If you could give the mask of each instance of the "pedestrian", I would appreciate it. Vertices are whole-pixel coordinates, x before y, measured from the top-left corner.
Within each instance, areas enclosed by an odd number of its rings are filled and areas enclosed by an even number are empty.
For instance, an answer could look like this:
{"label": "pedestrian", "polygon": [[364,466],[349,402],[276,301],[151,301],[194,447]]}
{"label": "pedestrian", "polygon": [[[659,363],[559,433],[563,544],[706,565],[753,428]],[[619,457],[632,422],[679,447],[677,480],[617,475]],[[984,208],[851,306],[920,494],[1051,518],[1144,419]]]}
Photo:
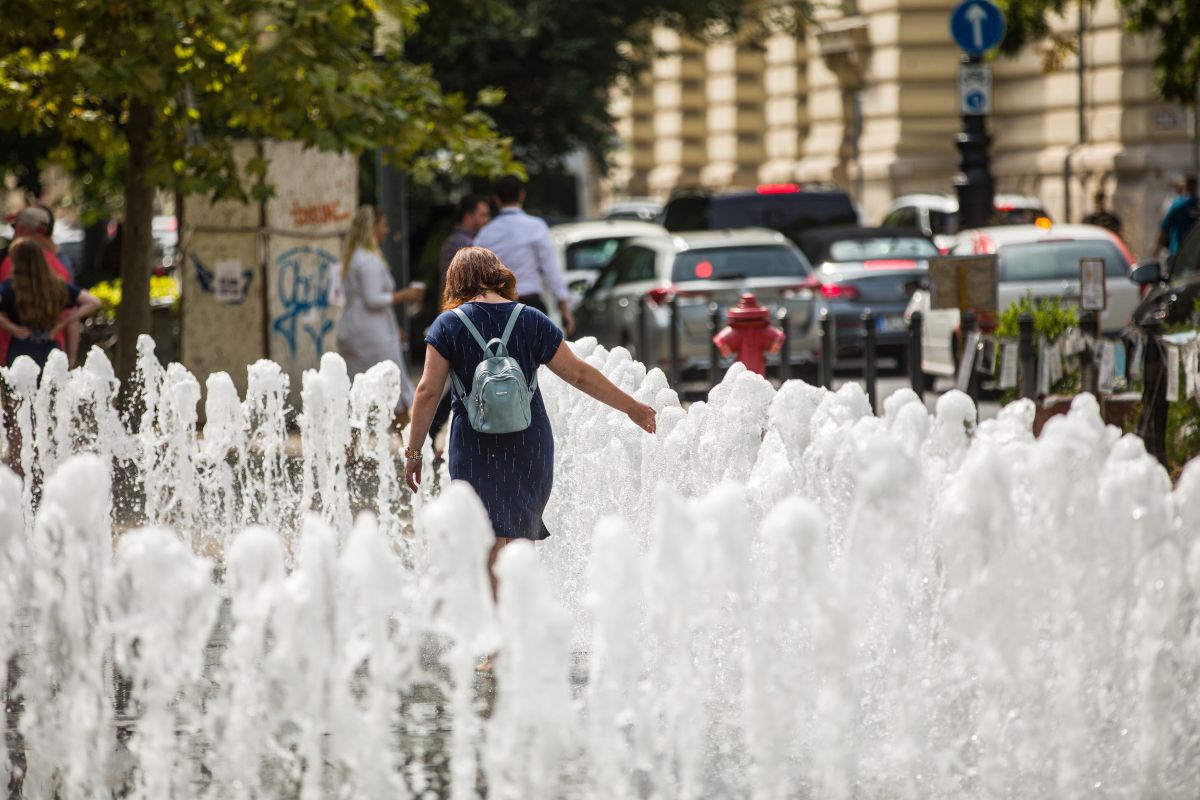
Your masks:
{"label": "pedestrian", "polygon": [[95,313],[100,307],[99,300],[77,286],[63,280],[48,264],[41,244],[31,239],[17,239],[10,248],[11,276],[0,282],[0,326],[11,338],[4,364],[10,367],[19,356],[28,356],[43,368],[53,350],[61,348],[55,336],[67,326]]}
{"label": "pedestrian", "polygon": [[[454,413],[449,440],[449,471],[452,479],[465,481],[475,490],[488,514],[496,539],[489,558],[489,572],[501,548],[515,539],[543,540],[550,535],[541,517],[550,497],[553,479],[554,443],[550,422],[535,378],[539,367],[545,365],[569,385],[622,412],[646,432],[655,432],[655,411],[615,386],[598,370],[580,359],[565,342],[562,331],[542,312],[529,306],[518,306],[517,278],[492,251],[476,246],[460,249],[450,264],[443,299],[443,311],[428,331],[425,367],[415,395],[404,476],[409,487],[417,492],[422,479],[421,451],[443,385],[451,371],[469,392],[475,371],[484,356],[477,339],[456,312],[462,312],[486,341],[501,337],[507,326],[512,326],[506,349],[518,362],[525,381],[533,387],[529,427],[515,432],[491,434],[476,431],[466,416],[464,399],[456,390],[452,401]],[[492,588],[495,595],[496,579],[492,573]]]}
{"label": "pedestrian", "polygon": [[455,227],[443,242],[439,252],[438,272],[439,276],[439,299],[444,288],[446,272],[453,257],[460,249],[472,245],[477,234],[491,220],[491,207],[484,197],[474,194],[465,194],[457,203],[455,209]]}
{"label": "pedestrian", "polygon": [[1099,188],[1093,196],[1094,206],[1093,210],[1082,219],[1083,224],[1095,225],[1106,229],[1120,237],[1122,230],[1122,224],[1120,219],[1117,215],[1106,208],[1106,196],[1104,190]]}
{"label": "pedestrian", "polygon": [[371,206],[361,206],[355,212],[343,247],[343,261],[345,272],[342,279],[345,306],[338,324],[337,349],[346,362],[348,374],[352,378],[384,360],[390,360],[399,367],[401,382],[401,395],[396,410],[396,426],[404,424],[412,402],[413,388],[403,355],[400,331],[393,308],[403,303],[420,302],[424,295],[423,287],[413,286],[398,290],[380,249],[380,244],[388,232],[387,218],[377,215]]}
{"label": "pedestrian", "polygon": [[492,250],[516,277],[519,301],[544,313],[548,310],[542,298],[542,292],[547,288],[556,300],[561,316],[563,330],[569,338],[574,332],[575,324],[571,306],[571,294],[565,283],[562,268],[545,222],[524,212],[523,207],[526,197],[525,185],[516,175],[506,175],[495,181],[494,192],[500,212],[477,234],[474,245]]}
{"label": "pedestrian", "polygon": [[[463,248],[472,245],[474,238],[481,228],[489,222],[491,215],[490,205],[485,198],[474,194],[466,194],[456,203],[455,216],[455,228],[445,240],[440,249],[438,270],[439,280],[437,297],[443,297],[446,272],[455,254]],[[449,418],[451,410],[450,391],[450,382],[447,381],[431,424],[429,436],[433,442],[435,457],[440,458],[443,452],[438,443],[439,434]]]}
{"label": "pedestrian", "polygon": [[[45,206],[31,205],[23,209],[10,219],[14,230],[14,239],[27,239],[37,244],[42,251],[47,268],[65,283],[72,283],[71,273],[58,257],[57,249],[52,240],[54,217]],[[54,338],[67,355],[69,367],[74,367],[76,363],[81,327],[77,320],[58,330]],[[13,267],[11,249],[0,264],[0,282],[10,278]],[[6,330],[0,329],[0,363],[5,363],[10,345],[10,336]]]}
{"label": "pedestrian", "polygon": [[1180,193],[1170,205],[1162,221],[1157,242],[1159,249],[1167,248],[1169,252],[1169,260],[1173,260],[1180,246],[1200,216],[1200,200],[1197,196],[1197,179],[1195,175],[1188,175],[1181,180],[1177,187]]}

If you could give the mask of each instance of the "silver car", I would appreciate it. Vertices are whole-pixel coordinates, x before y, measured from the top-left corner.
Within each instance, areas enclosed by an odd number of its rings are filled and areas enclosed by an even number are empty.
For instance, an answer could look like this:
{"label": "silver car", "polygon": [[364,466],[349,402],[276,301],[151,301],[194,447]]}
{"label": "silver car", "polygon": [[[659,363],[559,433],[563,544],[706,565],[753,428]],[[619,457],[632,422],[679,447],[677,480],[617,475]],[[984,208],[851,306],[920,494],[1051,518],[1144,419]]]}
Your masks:
{"label": "silver car", "polygon": [[[815,364],[819,347],[816,316],[817,307],[811,266],[801,251],[781,233],[766,228],[669,234],[631,238],[622,246],[576,309],[577,336],[594,335],[605,347],[624,346],[649,367],[658,366],[670,372],[671,297],[676,298],[681,372],[706,370],[711,359],[710,303],[716,303],[721,327],[725,324],[725,310],[736,303],[743,292],[752,292],[777,320],[779,309],[786,309],[791,364]],[[778,364],[778,356],[768,356],[768,364]],[[722,358],[723,367],[731,360]]]}

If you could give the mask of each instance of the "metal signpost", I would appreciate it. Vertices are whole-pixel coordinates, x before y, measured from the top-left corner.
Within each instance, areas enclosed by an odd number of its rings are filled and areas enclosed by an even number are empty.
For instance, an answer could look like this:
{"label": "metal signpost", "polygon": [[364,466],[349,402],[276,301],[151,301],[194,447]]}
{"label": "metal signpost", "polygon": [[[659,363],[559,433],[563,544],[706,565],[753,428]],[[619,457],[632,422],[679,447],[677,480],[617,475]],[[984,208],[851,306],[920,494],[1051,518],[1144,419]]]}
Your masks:
{"label": "metal signpost", "polygon": [[994,315],[998,310],[997,256],[993,255],[976,256],[938,256],[930,259],[928,270],[930,289],[930,303],[932,309],[956,309]]}
{"label": "metal signpost", "polygon": [[982,55],[998,46],[1004,38],[1005,26],[1003,14],[990,0],[964,0],[951,12],[950,29],[953,39],[963,51],[959,76],[959,105],[963,126],[957,141],[960,157],[960,171],[955,178],[959,207],[959,229],[986,226],[993,214],[995,186],[990,170],[989,146],[991,141],[986,128],[986,115],[991,112],[992,79],[990,67],[982,62]]}

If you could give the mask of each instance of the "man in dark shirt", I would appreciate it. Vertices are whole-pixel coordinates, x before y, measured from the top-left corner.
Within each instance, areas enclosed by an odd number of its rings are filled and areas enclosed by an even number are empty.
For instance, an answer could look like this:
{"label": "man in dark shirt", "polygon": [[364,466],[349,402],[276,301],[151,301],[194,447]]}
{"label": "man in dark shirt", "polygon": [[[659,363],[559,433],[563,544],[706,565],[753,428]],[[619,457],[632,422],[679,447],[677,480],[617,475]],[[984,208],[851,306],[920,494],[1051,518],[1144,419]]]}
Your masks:
{"label": "man in dark shirt", "polygon": [[1106,196],[1102,189],[1094,194],[1095,209],[1083,218],[1083,223],[1103,227],[1120,237],[1122,224],[1119,217],[1106,208]]}
{"label": "man in dark shirt", "polygon": [[[482,227],[490,221],[491,211],[488,201],[482,197],[471,193],[462,197],[456,206],[455,217],[456,227],[442,244],[439,255],[439,281],[437,297],[440,311],[440,302],[443,292],[447,270],[455,254],[461,249],[472,245],[475,236]],[[448,381],[442,397],[431,423],[430,436],[437,457],[441,457],[441,445],[436,438],[450,416],[451,400]]]}
{"label": "man in dark shirt", "polygon": [[459,250],[472,244],[477,233],[491,219],[491,209],[486,199],[477,195],[469,194],[463,196],[456,205],[455,218],[456,226],[442,244],[439,255],[439,298],[449,264]]}

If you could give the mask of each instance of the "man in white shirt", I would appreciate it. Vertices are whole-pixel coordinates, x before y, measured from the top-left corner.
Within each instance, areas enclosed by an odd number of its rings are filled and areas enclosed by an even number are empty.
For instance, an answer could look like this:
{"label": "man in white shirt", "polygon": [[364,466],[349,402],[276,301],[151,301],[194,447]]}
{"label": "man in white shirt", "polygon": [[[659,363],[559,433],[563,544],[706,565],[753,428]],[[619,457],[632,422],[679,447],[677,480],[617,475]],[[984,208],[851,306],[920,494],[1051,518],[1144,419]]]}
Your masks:
{"label": "man in white shirt", "polygon": [[574,331],[575,325],[570,303],[571,294],[565,284],[562,268],[545,222],[524,212],[522,207],[526,196],[524,183],[515,175],[506,175],[496,181],[494,191],[500,211],[475,237],[474,245],[492,250],[515,275],[520,302],[546,312],[546,307],[542,299],[542,291],[547,288],[555,298],[561,314],[564,333],[570,336]]}

